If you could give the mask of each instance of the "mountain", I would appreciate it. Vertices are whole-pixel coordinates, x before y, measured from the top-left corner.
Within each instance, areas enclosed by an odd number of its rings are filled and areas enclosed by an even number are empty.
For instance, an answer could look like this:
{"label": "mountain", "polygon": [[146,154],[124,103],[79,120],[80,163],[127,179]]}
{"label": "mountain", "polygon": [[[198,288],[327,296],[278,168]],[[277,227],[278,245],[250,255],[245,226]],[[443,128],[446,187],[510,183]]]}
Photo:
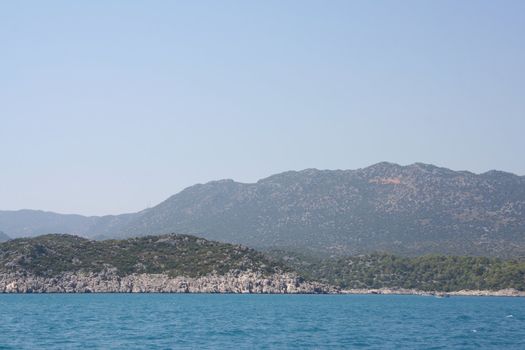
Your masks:
{"label": "mountain", "polygon": [[[277,248],[335,255],[358,254],[379,251],[408,255],[435,253],[458,255],[479,255],[508,257],[525,255],[525,177],[498,171],[476,174],[465,171],[456,171],[420,163],[404,166],[383,162],[366,168],[354,170],[321,170],[311,169],[281,173],[250,184],[224,180],[195,185],[184,190],[156,206],[138,213],[107,217],[56,217],[52,232],[68,232],[89,236],[122,237],[173,232],[191,234],[218,241],[238,243],[261,249]],[[45,227],[39,219],[14,221],[10,219],[16,212],[0,212],[0,228],[14,238],[23,234],[42,234]],[[59,218],[68,224],[60,227]]]}
{"label": "mountain", "polygon": [[0,242],[2,242],[6,241],[10,239],[11,238],[4,233],[5,232],[0,231]]}
{"label": "mountain", "polygon": [[31,237],[51,233],[66,233],[82,235],[89,237],[93,235],[109,235],[117,231],[120,227],[139,214],[128,214],[101,216],[102,217],[92,216],[89,217],[75,214],[60,214],[38,210],[19,210],[17,211],[0,211],[0,229],[9,234],[12,238]]}
{"label": "mountain", "polygon": [[403,254],[441,253],[459,255],[483,255],[500,256],[523,255],[525,251],[525,178],[502,172],[493,171],[479,175],[468,172],[459,172],[424,164],[404,166],[388,163],[380,163],[364,169],[341,171],[324,171],[312,169],[297,172],[292,171],[272,176],[252,184],[244,184],[226,180],[193,186],[172,197],[133,220],[121,230],[120,234],[135,234],[171,231],[194,234],[211,239],[239,243],[259,248],[282,247],[295,250],[309,250],[340,255],[382,251]]}

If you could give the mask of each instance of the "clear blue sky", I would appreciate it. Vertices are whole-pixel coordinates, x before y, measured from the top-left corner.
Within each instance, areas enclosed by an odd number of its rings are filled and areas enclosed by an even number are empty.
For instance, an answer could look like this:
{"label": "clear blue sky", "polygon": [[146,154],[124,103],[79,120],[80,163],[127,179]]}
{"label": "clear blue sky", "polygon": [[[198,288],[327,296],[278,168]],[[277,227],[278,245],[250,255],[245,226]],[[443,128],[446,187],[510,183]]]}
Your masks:
{"label": "clear blue sky", "polygon": [[339,169],[360,168],[382,160],[406,164],[421,162],[477,172],[499,169],[525,176],[525,1],[276,1],[3,1],[0,6],[0,209],[42,209],[67,213],[104,214],[134,211],[153,205],[191,184],[222,178],[251,182],[281,171],[306,168]]}

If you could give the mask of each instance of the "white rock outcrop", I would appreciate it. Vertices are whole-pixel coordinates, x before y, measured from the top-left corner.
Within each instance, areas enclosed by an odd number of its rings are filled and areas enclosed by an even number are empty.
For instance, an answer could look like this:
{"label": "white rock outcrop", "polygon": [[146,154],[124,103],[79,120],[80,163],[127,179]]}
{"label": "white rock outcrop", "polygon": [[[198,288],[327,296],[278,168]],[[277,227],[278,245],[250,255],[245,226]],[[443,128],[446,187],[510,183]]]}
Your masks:
{"label": "white rock outcrop", "polygon": [[201,277],[171,277],[165,274],[134,274],[126,276],[119,276],[113,272],[104,271],[100,273],[64,273],[55,277],[46,277],[13,273],[9,274],[0,274],[0,293],[249,293],[272,294],[313,294],[336,293],[340,291],[335,287],[316,282],[306,281],[295,274],[291,273],[274,274],[269,276],[253,272],[229,273],[225,275],[209,275]]}

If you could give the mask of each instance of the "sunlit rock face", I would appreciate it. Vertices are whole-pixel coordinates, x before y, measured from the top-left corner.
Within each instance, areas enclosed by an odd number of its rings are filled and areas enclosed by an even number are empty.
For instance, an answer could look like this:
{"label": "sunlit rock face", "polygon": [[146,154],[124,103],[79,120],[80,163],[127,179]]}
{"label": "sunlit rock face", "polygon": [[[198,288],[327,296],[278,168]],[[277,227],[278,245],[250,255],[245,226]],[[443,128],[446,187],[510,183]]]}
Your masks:
{"label": "sunlit rock face", "polygon": [[275,274],[268,276],[250,272],[230,273],[221,276],[212,275],[195,278],[181,276],[177,277],[171,277],[165,274],[137,274],[121,277],[112,273],[103,272],[86,274],[65,273],[55,277],[26,276],[19,274],[0,274],[0,292],[5,293],[153,293],[231,293],[284,294],[307,294],[338,293],[339,289],[324,284],[306,281],[292,273]]}

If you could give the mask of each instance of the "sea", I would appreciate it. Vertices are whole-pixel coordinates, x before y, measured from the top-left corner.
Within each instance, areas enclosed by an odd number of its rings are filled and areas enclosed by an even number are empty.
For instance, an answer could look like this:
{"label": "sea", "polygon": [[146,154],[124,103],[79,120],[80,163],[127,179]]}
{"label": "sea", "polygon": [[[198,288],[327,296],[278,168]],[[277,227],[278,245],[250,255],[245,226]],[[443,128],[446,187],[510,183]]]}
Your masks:
{"label": "sea", "polygon": [[377,295],[252,295],[196,294],[4,294],[0,296],[0,349],[360,349],[525,349],[525,298],[495,297],[461,297],[439,298],[428,296]]}

